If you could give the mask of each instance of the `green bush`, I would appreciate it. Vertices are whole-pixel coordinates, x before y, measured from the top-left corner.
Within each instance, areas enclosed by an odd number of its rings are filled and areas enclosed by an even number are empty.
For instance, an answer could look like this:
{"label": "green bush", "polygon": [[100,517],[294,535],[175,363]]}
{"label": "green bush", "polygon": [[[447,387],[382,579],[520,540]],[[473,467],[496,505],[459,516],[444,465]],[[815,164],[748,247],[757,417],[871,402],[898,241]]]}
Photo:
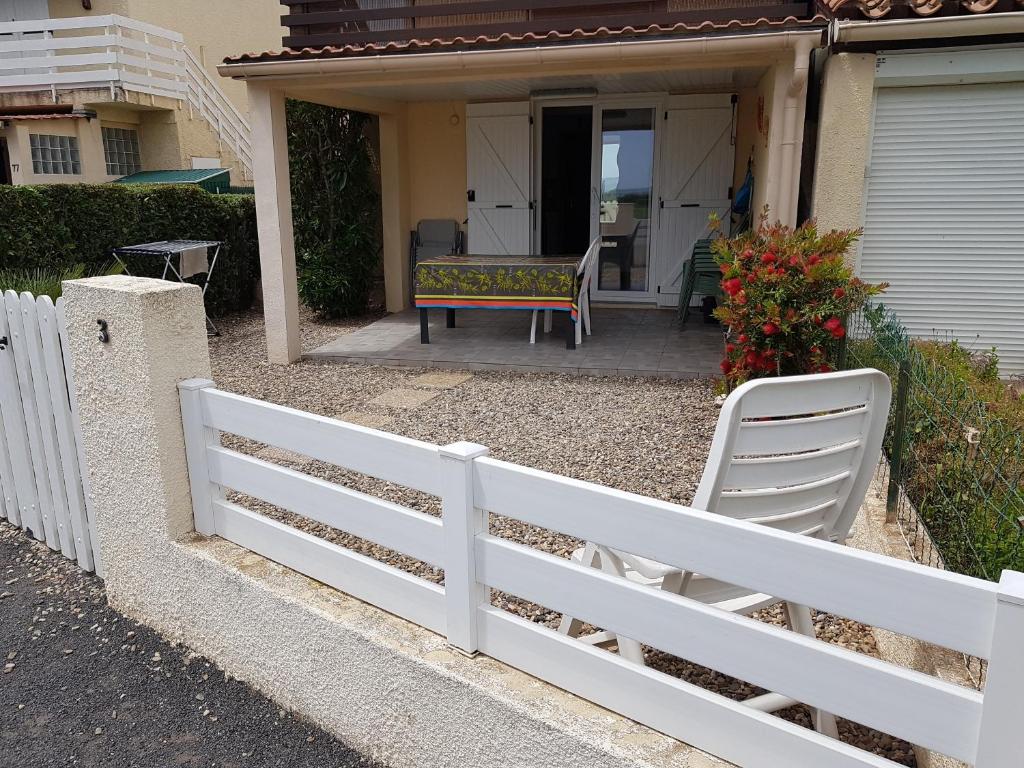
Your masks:
{"label": "green bush", "polygon": [[853,319],[845,367],[873,366],[888,373],[896,388],[901,363],[907,369],[906,429],[902,448],[894,436],[894,418],[889,421],[885,450],[890,459],[900,450],[903,460],[900,483],[948,570],[997,581],[1002,569],[1024,570],[1024,399],[1012,385],[999,379],[996,350],[975,352],[956,342],[912,339],[892,311],[876,305]]}
{"label": "green bush", "polygon": [[[39,270],[54,277],[81,264],[84,274],[102,273],[112,259],[110,252],[114,247],[168,239],[222,240],[224,244],[205,300],[209,314],[218,315],[248,308],[252,304],[254,283],[259,275],[255,206],[252,196],[212,195],[192,185],[63,185],[0,187],[0,210],[5,218],[0,231],[0,270],[22,273]],[[129,266],[133,274],[160,276],[162,260],[132,260]],[[204,276],[192,279],[198,283]]]}
{"label": "green bush", "polygon": [[365,313],[380,262],[379,197],[374,181],[373,152],[366,134],[370,119],[367,115],[305,102],[289,102],[287,115],[295,239],[299,292],[304,304],[330,319]]}

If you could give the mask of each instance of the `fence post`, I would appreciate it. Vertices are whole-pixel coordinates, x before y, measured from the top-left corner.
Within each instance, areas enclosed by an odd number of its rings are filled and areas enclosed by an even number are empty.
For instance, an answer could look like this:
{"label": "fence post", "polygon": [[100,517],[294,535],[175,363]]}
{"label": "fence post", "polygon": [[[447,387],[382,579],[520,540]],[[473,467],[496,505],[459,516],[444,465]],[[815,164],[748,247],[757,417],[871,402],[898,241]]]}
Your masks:
{"label": "fence post", "polygon": [[441,463],[446,619],[448,644],[465,653],[473,655],[478,651],[477,618],[478,606],[489,603],[489,590],[476,580],[475,537],[486,530],[486,514],[477,508],[474,499],[473,460],[489,453],[487,447],[467,442],[458,442],[439,449]]}
{"label": "fence post", "polygon": [[894,428],[892,445],[893,451],[890,461],[886,506],[886,522],[891,523],[896,521],[906,439],[905,440],[908,396],[910,381],[910,365],[908,360],[902,360],[899,365],[894,422]]}
{"label": "fence post", "polygon": [[209,477],[207,449],[220,443],[218,432],[204,425],[201,406],[202,390],[216,387],[213,381],[206,379],[189,379],[178,384],[189,480],[196,531],[205,535],[215,535],[213,501],[223,499],[223,489],[212,484]]}
{"label": "fence post", "polygon": [[1024,646],[1024,573],[1006,570],[1002,572],[997,595],[997,602],[987,680],[983,698],[978,751],[975,763],[976,768],[1016,768],[1021,765],[1021,756],[1019,732],[1024,719],[1024,666],[1021,662],[1021,650]]}

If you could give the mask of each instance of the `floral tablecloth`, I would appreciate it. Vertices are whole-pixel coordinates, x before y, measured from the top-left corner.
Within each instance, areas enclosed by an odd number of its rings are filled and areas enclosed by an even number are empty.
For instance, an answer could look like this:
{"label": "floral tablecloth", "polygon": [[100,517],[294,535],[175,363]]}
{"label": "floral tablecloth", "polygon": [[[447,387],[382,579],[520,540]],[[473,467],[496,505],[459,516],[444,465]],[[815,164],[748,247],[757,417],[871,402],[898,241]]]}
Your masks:
{"label": "floral tablecloth", "polygon": [[432,307],[462,309],[469,308],[534,310],[540,309],[570,312],[575,322],[578,314],[577,271],[582,256],[497,256],[452,255],[425,259],[419,262],[414,270],[415,302],[418,309]]}

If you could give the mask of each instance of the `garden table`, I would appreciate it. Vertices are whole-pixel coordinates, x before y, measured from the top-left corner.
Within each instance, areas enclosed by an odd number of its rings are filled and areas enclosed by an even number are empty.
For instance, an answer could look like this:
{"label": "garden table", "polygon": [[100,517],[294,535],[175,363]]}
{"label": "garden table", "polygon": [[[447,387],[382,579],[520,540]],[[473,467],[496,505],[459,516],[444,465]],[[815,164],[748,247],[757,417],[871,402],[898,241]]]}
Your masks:
{"label": "garden table", "polygon": [[536,310],[549,310],[567,312],[571,319],[566,348],[575,349],[575,324],[578,320],[578,271],[583,256],[545,256],[523,255],[487,256],[467,254],[433,257],[419,261],[414,270],[415,304],[420,311],[421,343],[429,344],[428,313],[429,308],[446,308],[448,328],[455,327],[455,309]]}

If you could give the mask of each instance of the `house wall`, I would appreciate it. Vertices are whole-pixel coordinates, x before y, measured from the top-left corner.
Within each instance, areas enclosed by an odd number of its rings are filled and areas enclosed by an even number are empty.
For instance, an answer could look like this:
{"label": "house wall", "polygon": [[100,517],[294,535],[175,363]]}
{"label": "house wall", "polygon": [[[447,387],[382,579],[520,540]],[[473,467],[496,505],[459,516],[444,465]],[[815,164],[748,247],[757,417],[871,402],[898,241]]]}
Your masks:
{"label": "house wall", "polygon": [[462,225],[468,215],[466,192],[468,186],[466,172],[466,102],[412,102],[407,108],[408,167],[410,190],[409,205],[411,228],[420,220],[430,218],[454,219]]}
{"label": "house wall", "polygon": [[865,176],[869,156],[876,54],[841,53],[830,57],[825,65],[820,115],[820,123],[813,195],[813,210],[821,229],[850,229],[861,227]]}
{"label": "house wall", "polygon": [[[21,184],[103,183],[111,179],[107,175],[101,140],[100,120],[70,119],[15,121],[0,134],[7,138],[13,184]],[[81,169],[81,174],[37,174],[33,172],[30,143],[31,134],[70,136],[78,138]]]}
{"label": "house wall", "polygon": [[[743,116],[750,121],[748,130],[752,141],[754,184],[752,203],[753,222],[755,226],[765,206],[774,207],[771,194],[772,186],[777,180],[773,177],[776,172],[773,166],[774,157],[772,151],[772,132],[781,130],[781,116],[775,108],[776,66],[767,70],[752,93],[752,102]],[[772,211],[768,212],[771,220]]]}

